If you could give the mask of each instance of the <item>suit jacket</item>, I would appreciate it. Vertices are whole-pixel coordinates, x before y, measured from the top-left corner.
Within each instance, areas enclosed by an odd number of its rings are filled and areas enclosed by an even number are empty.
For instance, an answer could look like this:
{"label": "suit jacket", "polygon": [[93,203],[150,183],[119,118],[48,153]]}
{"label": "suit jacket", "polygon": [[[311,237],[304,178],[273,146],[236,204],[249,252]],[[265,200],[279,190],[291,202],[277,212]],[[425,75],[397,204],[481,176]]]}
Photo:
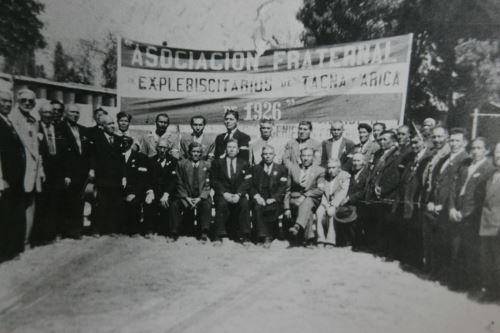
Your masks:
{"label": "suit jacket", "polygon": [[26,166],[25,155],[25,148],[14,128],[8,125],[6,121],[0,116],[0,148],[2,179],[6,181],[11,189],[17,191],[23,188],[24,175]]}
{"label": "suit jacket", "polygon": [[[489,179],[495,170],[491,160],[487,159],[481,163],[468,180],[468,168],[472,161],[469,159],[463,162],[454,179],[451,192],[450,208],[455,208],[461,212],[463,217],[466,217],[476,215],[478,219],[482,208],[486,189],[486,184]],[[461,193],[464,186],[466,187],[462,196]]]}
{"label": "suit jacket", "polygon": [[[250,137],[246,133],[242,132],[238,129],[236,129],[233,134],[232,138],[238,140],[238,145],[240,150],[238,156],[240,158],[246,161],[249,161],[249,147]],[[219,159],[225,157],[226,144],[227,142],[226,136],[227,132],[217,135],[215,142],[215,159]]]}
{"label": "suit jacket", "polygon": [[[290,170],[293,165],[298,165],[297,166],[301,164],[300,157],[300,144],[297,139],[293,139],[288,141],[284,148],[283,159],[283,164]],[[321,161],[321,143],[311,138],[304,142],[302,146],[311,148],[315,150],[314,160],[314,164],[319,165]]]}
{"label": "suit jacket", "polygon": [[459,170],[468,157],[467,153],[464,150],[452,159],[441,173],[442,166],[450,156],[450,154],[439,160],[434,169],[432,179],[433,179],[431,193],[430,191],[429,202],[432,202],[436,205],[443,205],[443,208],[448,209],[450,202],[451,196],[454,192],[454,184]]}
{"label": "suit jacket", "polygon": [[[177,167],[177,187],[176,196],[181,199],[186,206],[188,206],[186,200],[187,197],[195,198],[193,176],[193,162],[189,159],[184,160],[180,161]],[[198,189],[199,197],[202,199],[210,200],[210,161],[200,160],[198,167]]]}
{"label": "suit jacket", "polygon": [[[264,161],[252,167],[252,178],[251,197],[253,198],[256,194],[260,194],[264,199],[268,199],[273,198],[276,200],[278,206],[281,207],[287,190],[288,182],[288,172],[286,168],[282,165],[273,162],[272,170],[269,176],[264,170]],[[269,197],[264,194],[265,190],[264,188],[265,182],[264,184],[265,177],[269,177],[269,185],[271,196]]]}
{"label": "suit jacket", "polygon": [[360,201],[364,200],[366,196],[366,191],[367,183],[370,172],[369,167],[365,166],[359,173],[358,177],[355,177],[355,174],[351,174],[348,192],[349,201],[347,202],[355,205],[360,203]]}
{"label": "suit jacket", "polygon": [[378,143],[369,139],[368,142],[366,142],[363,146],[360,142],[359,147],[359,152],[364,156],[365,162],[370,165],[373,161],[375,153],[380,150],[380,147]]}
{"label": "suit jacket", "polygon": [[[338,152],[338,156],[334,156],[333,158],[337,158],[341,163],[343,169],[346,170],[350,169],[350,164],[355,145],[354,142],[346,138],[342,137],[340,140],[340,143]],[[329,138],[331,139],[326,140],[321,143],[321,166],[326,168],[329,159],[332,158],[331,154],[333,141],[333,138]]]}
{"label": "suit jacket", "polygon": [[149,189],[153,190],[157,199],[161,198],[164,193],[168,193],[170,197],[175,194],[175,190],[177,185],[177,160],[169,155],[167,155],[165,162],[163,167],[160,162],[157,155],[156,155],[149,158],[150,176]]}
{"label": "suit jacket", "polygon": [[349,188],[351,175],[345,171],[340,171],[340,173],[333,179],[329,181],[325,179],[323,190],[324,190],[322,198],[321,204],[327,208],[332,206],[337,208],[343,202],[347,195]]}
{"label": "suit jacket", "polygon": [[290,209],[290,201],[294,194],[300,194],[306,197],[311,197],[318,205],[320,201],[323,194],[325,171],[322,167],[315,165],[310,166],[311,170],[310,170],[304,187],[300,184],[301,168],[297,165],[292,165],[289,171],[289,181],[288,190],[285,196],[284,203],[284,209]]}
{"label": "suit jacket", "polygon": [[31,192],[35,190],[39,193],[42,189],[42,178],[45,177],[43,168],[42,159],[39,148],[39,141],[41,138],[38,134],[38,122],[34,116],[33,121],[29,122],[19,109],[15,108],[10,115],[10,118],[15,129],[25,149],[25,157],[26,165],[24,177],[24,192]]}
{"label": "suit jacket", "polygon": [[70,178],[73,184],[83,184],[88,177],[88,172],[90,168],[91,151],[93,147],[93,140],[89,135],[89,129],[78,124],[76,125],[79,133],[80,139],[81,151],[67,121],[63,121],[56,126],[56,131],[60,136],[62,141],[61,156],[63,177]]}
{"label": "suit jacket", "polygon": [[[499,206],[500,198],[500,180],[497,180],[494,184],[495,173],[493,173],[491,177],[487,180],[485,188],[484,199],[481,216],[480,225],[479,236],[498,236],[500,233],[500,204]],[[496,172],[498,175],[499,171]]]}
{"label": "suit jacket", "polygon": [[420,197],[422,189],[422,179],[425,163],[431,155],[430,149],[427,148],[420,157],[414,152],[409,153],[405,159],[406,160],[403,165],[404,168],[401,177],[401,185],[399,193],[399,199],[403,207],[403,218],[409,219],[413,216],[416,203],[420,201]]}
{"label": "suit jacket", "polygon": [[132,194],[136,195],[136,200],[142,201],[145,196],[146,190],[149,189],[149,161],[146,155],[136,151],[132,150],[129,157],[125,164],[126,170],[126,176],[127,182],[124,191],[126,195]]}
{"label": "suit jacket", "polygon": [[374,190],[378,185],[381,189],[380,198],[385,199],[393,200],[397,199],[397,191],[401,183],[399,166],[400,160],[400,154],[397,147],[393,147],[385,154],[381,149],[381,153],[377,153],[376,158],[373,163],[373,167],[370,174],[368,185],[367,199],[370,200],[376,198]]}
{"label": "suit jacket", "polygon": [[[215,147],[215,136],[211,134],[204,133],[202,137],[202,159],[207,160],[214,157]],[[193,134],[191,133],[189,134],[183,133],[181,137],[180,144],[182,155],[185,159],[189,159],[189,146],[193,141]]]}
{"label": "suit jacket", "polygon": [[[156,147],[160,137],[159,138],[154,130],[153,131],[143,136],[140,140],[140,152],[147,155],[149,158],[157,154]],[[163,134],[161,138],[165,138],[168,142],[171,149],[180,149],[180,135],[177,131],[167,130],[164,134]]]}
{"label": "suit jacket", "polygon": [[95,169],[95,183],[97,187],[108,188],[120,188],[122,185],[122,178],[126,175],[124,158],[120,151],[121,137],[113,134],[114,141],[112,146],[109,142],[103,131],[101,131],[96,135],[91,160],[91,169]]}
{"label": "suit jacket", "polygon": [[39,134],[42,139],[40,141],[40,153],[42,156],[43,166],[46,178],[45,185],[50,184],[50,186],[54,186],[63,187],[63,179],[64,175],[60,171],[63,161],[61,157],[63,148],[63,140],[61,136],[54,125],[54,131],[55,139],[54,141],[56,150],[54,155],[50,155],[49,142],[49,137],[45,134],[42,123],[41,121],[39,124]]}
{"label": "suit jacket", "polygon": [[211,178],[212,184],[216,197],[220,197],[226,192],[234,194],[240,194],[240,196],[246,195],[250,188],[252,175],[249,164],[246,160],[238,157],[236,161],[236,171],[234,176],[230,178],[228,174],[226,158],[217,159],[212,162]]}

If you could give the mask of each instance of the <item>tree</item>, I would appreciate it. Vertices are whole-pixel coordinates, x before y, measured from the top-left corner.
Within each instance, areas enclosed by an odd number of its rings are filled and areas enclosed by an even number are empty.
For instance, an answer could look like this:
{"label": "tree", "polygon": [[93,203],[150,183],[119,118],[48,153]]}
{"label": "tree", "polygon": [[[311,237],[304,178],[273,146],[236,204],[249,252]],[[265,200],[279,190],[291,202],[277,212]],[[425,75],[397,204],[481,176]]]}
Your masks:
{"label": "tree", "polygon": [[53,63],[54,69],[53,80],[60,82],[66,82],[68,79],[68,57],[65,53],[61,43],[57,41],[54,53],[54,58]]}
{"label": "tree", "polygon": [[41,32],[43,24],[38,17],[44,10],[44,5],[36,0],[0,0],[0,54],[6,59],[6,70],[12,73],[28,75],[33,75],[35,70],[34,59],[34,51],[39,48],[43,48],[47,45]]}
{"label": "tree", "polygon": [[104,87],[111,88],[116,88],[116,83],[117,61],[117,41],[113,34],[109,33],[107,37],[106,47],[105,54],[105,58],[101,66],[104,78]]}

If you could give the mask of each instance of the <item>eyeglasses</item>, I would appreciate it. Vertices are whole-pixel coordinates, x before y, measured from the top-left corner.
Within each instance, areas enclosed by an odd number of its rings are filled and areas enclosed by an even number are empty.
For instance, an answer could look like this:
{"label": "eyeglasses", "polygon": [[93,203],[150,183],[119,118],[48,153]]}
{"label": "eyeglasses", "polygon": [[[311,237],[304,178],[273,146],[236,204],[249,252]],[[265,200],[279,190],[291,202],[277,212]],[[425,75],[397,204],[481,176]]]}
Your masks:
{"label": "eyeglasses", "polygon": [[32,104],[36,103],[35,102],[35,100],[33,99],[29,99],[21,98],[23,99],[19,99],[19,102],[23,104],[27,103]]}

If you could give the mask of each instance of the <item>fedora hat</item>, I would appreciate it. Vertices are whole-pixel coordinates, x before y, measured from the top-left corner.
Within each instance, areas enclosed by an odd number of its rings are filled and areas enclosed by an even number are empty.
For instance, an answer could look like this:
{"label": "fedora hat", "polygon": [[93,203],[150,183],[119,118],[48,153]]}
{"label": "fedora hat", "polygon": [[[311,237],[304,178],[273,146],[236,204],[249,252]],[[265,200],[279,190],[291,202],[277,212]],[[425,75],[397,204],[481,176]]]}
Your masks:
{"label": "fedora hat", "polygon": [[357,218],[357,211],[355,206],[349,205],[348,206],[344,206],[338,207],[335,216],[335,220],[340,223],[349,223],[354,222]]}

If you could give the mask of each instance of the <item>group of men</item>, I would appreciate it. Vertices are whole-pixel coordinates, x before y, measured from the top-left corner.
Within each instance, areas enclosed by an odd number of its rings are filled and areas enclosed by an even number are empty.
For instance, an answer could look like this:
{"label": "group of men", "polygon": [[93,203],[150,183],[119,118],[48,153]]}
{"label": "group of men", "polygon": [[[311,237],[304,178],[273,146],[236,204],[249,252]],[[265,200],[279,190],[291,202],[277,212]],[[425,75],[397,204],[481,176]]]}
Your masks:
{"label": "group of men", "polygon": [[394,129],[387,129],[384,123],[358,124],[359,144],[344,137],[344,124],[340,121],[330,122],[331,138],[320,142],[312,138],[312,122],[299,121],[296,137],[283,144],[273,136],[273,120],[263,118],[259,123],[260,137],[253,140],[238,128],[239,113],[231,110],[223,114],[226,132],[216,136],[204,132],[206,119],[199,115],[191,117],[192,134],[169,131],[170,118],[164,113],[157,114],[154,130],[140,137],[129,131],[131,115],[122,111],[117,114],[116,121],[101,107],[94,111],[95,126],[89,128],[79,125],[80,110],[76,104],[65,105],[57,101],[48,102],[36,108],[35,94],[29,89],[17,91],[15,108],[11,91],[0,91],[0,196],[1,260],[7,260],[22,252],[26,244],[34,246],[53,242],[57,237],[78,238],[83,234],[84,200],[92,201],[91,233],[101,235],[122,233],[130,235],[158,233],[172,243],[181,235],[195,235],[204,243],[211,238],[214,245],[220,245],[226,236],[247,245],[254,240],[268,248],[275,237],[288,237],[292,243],[313,247],[321,244],[328,247],[352,245],[353,250],[368,250],[427,270],[429,276],[447,282],[456,289],[484,288],[490,295],[498,296],[500,276],[500,215],[498,200],[500,193],[500,144],[495,147],[493,161],[487,157],[489,146],[485,138],[475,138],[468,144],[466,131],[458,128],[449,131],[428,117],[419,129],[404,125]]}

